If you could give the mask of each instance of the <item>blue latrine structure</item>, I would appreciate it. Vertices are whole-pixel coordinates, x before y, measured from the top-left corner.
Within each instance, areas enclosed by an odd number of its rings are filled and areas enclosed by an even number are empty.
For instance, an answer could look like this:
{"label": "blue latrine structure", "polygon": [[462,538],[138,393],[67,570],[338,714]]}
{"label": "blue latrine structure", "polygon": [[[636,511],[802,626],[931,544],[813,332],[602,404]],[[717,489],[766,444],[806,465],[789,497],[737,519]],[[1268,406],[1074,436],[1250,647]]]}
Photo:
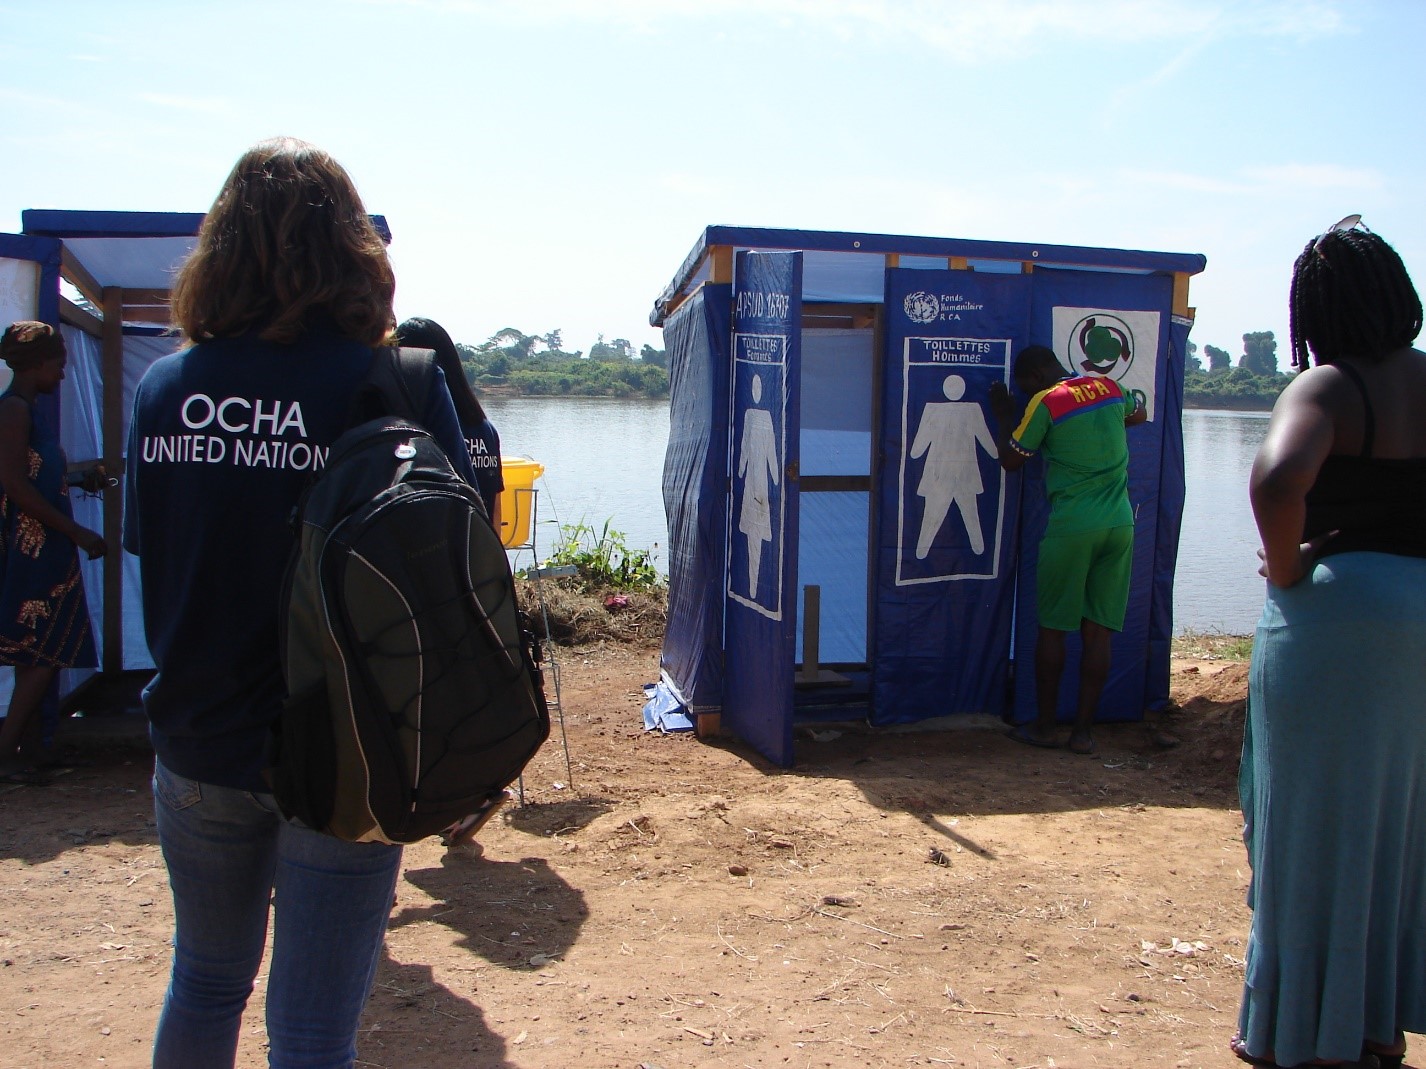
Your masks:
{"label": "blue latrine structure", "polygon": [[[992,382],[1010,383],[1014,356],[1028,344],[1049,345],[1069,372],[1110,376],[1147,406],[1150,421],[1130,432],[1130,495],[1136,518],[1132,597],[1103,700],[1104,719],[1131,720],[1168,700],[1173,581],[1185,487],[1181,419],[1185,349],[1192,320],[1188,280],[1206,266],[1202,255],[889,235],[708,226],[655,304],[650,323],[663,327],[671,382],[670,436],[662,483],[669,529],[669,616],[658,687],[645,719],[691,724],[702,734],[732,731],[778,765],[792,765],[794,725],[804,720],[866,718],[872,725],[895,725],[977,713],[1028,721],[1034,712],[1033,671],[1014,672],[1014,650],[1034,648],[1036,547],[1047,517],[1039,460],[1010,475],[998,465],[987,396]],[[1078,675],[1067,669],[1062,704],[1069,709]]]}

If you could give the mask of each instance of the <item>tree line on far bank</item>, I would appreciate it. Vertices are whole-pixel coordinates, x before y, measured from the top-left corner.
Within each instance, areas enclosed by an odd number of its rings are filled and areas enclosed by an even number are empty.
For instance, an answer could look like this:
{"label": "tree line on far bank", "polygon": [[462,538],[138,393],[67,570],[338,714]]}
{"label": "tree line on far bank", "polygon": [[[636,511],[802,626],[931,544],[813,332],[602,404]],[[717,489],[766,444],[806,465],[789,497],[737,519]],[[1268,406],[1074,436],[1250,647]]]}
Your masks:
{"label": "tree line on far bank", "polygon": [[[508,326],[476,346],[460,343],[456,346],[469,379],[479,388],[519,395],[553,396],[668,397],[667,351],[644,344],[637,353],[630,341],[619,337],[607,342],[602,334],[588,352],[565,350],[560,329],[543,334],[528,334]],[[1272,330],[1243,334],[1243,352],[1235,359],[1226,349],[1188,342],[1185,377],[1185,403],[1190,406],[1246,409],[1271,407],[1292,376],[1278,371],[1277,343]]]}
{"label": "tree line on far bank", "polygon": [[1278,372],[1277,341],[1272,330],[1243,334],[1243,351],[1235,364],[1229,351],[1210,345],[1204,345],[1201,358],[1198,345],[1190,340],[1187,347],[1184,392],[1185,404],[1189,406],[1242,409],[1270,409],[1293,375]]}
{"label": "tree line on far bank", "polygon": [[551,396],[667,397],[669,392],[666,351],[645,344],[637,354],[628,339],[618,338],[606,342],[602,333],[586,355],[582,350],[566,351],[559,328],[542,335],[527,334],[508,326],[475,347],[458,342],[456,346],[468,378],[480,389],[492,389],[517,395]]}

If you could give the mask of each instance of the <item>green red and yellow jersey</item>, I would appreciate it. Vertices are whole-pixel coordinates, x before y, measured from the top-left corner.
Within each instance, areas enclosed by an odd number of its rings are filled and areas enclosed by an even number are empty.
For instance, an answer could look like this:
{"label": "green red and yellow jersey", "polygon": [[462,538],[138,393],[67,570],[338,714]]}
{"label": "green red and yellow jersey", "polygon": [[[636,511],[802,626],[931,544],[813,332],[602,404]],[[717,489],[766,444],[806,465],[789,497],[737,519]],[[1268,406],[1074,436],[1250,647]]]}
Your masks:
{"label": "green red and yellow jersey", "polygon": [[1046,462],[1045,483],[1051,509],[1046,534],[1068,534],[1134,524],[1127,489],[1128,454],[1125,421],[1133,408],[1116,381],[1100,377],[1084,376],[1067,378],[1031,397],[1022,420],[1010,438],[1011,447],[1026,457],[1042,454]]}

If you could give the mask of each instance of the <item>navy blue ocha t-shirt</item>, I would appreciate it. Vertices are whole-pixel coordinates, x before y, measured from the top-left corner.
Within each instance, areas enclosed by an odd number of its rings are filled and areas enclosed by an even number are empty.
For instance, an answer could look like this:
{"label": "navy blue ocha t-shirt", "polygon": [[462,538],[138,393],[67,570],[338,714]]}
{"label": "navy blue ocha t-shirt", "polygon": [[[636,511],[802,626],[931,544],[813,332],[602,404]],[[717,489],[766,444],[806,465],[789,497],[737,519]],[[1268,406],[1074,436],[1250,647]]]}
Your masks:
{"label": "navy blue ocha t-shirt", "polygon": [[[193,780],[249,790],[269,790],[261,775],[267,738],[285,697],[279,657],[279,592],[295,540],[289,521],[295,503],[346,426],[353,400],[370,367],[372,349],[334,334],[311,330],[293,346],[268,343],[251,336],[206,342],[152,364],[136,391],[127,456],[124,547],[140,557],[145,628],[157,672],[143,695],[156,755],[166,768]],[[467,480],[474,477],[449,392],[436,389],[422,421]]]}
{"label": "navy blue ocha t-shirt", "polygon": [[475,486],[485,504],[488,515],[492,514],[499,495],[504,488],[499,435],[488,417],[480,422],[462,425],[462,432],[474,472]]}

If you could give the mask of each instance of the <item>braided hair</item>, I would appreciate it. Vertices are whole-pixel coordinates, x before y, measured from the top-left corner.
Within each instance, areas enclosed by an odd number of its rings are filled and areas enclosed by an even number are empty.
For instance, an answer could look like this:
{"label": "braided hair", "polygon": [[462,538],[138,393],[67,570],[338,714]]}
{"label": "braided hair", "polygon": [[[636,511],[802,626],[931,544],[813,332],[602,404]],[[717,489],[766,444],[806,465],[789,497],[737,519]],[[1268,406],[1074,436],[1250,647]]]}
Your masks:
{"label": "braided hair", "polygon": [[1293,366],[1305,370],[1309,365],[1309,352],[1319,366],[1345,356],[1375,361],[1413,342],[1422,328],[1422,302],[1398,253],[1382,238],[1364,229],[1330,230],[1309,242],[1294,264],[1290,293],[1290,334]]}

